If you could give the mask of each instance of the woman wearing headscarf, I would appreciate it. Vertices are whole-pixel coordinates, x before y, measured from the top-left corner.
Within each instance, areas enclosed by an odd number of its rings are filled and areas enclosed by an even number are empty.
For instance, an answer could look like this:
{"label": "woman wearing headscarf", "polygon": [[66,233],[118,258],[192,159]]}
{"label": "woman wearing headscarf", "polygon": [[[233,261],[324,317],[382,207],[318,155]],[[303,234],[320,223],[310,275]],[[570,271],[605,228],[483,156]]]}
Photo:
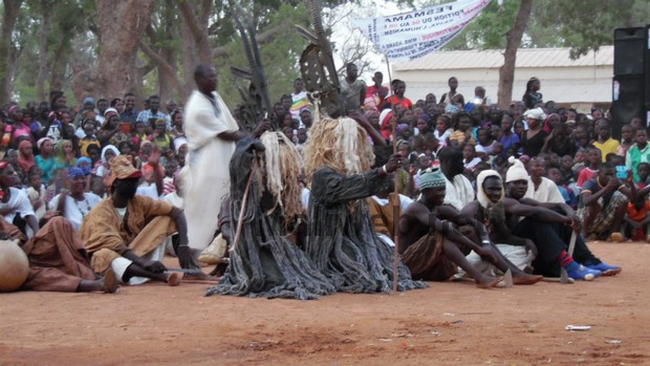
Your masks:
{"label": "woman wearing headscarf", "polygon": [[101,159],[99,167],[97,168],[96,175],[100,177],[105,177],[110,175],[110,169],[109,162],[112,157],[119,156],[120,154],[119,150],[113,145],[106,145],[102,150],[101,155]]}
{"label": "woman wearing headscarf", "polygon": [[32,143],[28,140],[24,140],[19,143],[18,148],[18,163],[21,167],[23,171],[26,175],[28,173],[30,168],[36,164],[35,158],[33,152],[33,148]]}
{"label": "woman wearing headscarf", "polygon": [[528,130],[523,132],[521,140],[521,144],[523,149],[523,154],[533,157],[538,155],[542,150],[548,134],[542,129],[542,123],[547,116],[541,108],[535,108],[525,112],[524,116],[528,123]]}
{"label": "woman wearing headscarf", "polygon": [[50,201],[49,208],[51,211],[55,211],[72,223],[75,231],[79,230],[84,219],[92,209],[101,201],[100,197],[86,190],[87,181],[83,172],[80,168],[72,167],[67,169],[67,190],[63,190]]}
{"label": "woman wearing headscarf", "polygon": [[35,158],[35,162],[42,170],[42,181],[45,186],[48,186],[50,182],[53,177],[56,163],[56,159],[54,156],[54,148],[52,139],[48,137],[44,137],[39,139],[37,143],[37,147],[40,152]]}
{"label": "woman wearing headscarf", "polygon": [[63,139],[56,144],[55,169],[65,169],[76,166],[76,158],[73,149],[73,145],[71,141]]}

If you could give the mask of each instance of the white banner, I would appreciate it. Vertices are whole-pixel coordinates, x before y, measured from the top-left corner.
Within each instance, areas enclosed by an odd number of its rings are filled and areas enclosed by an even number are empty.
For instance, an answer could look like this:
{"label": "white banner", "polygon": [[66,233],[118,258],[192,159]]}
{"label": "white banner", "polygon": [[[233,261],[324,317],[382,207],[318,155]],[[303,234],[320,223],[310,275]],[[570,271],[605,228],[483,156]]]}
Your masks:
{"label": "white banner", "polygon": [[358,18],[353,20],[352,24],[361,30],[368,39],[383,53],[392,61],[403,60],[413,60],[439,49],[450,41],[459,33],[489,4],[491,0],[460,0],[458,1],[407,13],[377,18]]}

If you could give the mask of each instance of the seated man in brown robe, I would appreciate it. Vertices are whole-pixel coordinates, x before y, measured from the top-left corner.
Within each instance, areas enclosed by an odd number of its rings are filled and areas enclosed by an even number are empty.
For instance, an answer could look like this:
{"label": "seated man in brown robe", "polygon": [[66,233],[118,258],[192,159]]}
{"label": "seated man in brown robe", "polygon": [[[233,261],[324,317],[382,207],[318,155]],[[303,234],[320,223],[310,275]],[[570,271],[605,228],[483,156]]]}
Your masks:
{"label": "seated man in brown robe", "polygon": [[166,273],[166,267],[160,262],[165,254],[164,238],[178,231],[179,236],[178,255],[181,266],[185,269],[198,270],[198,266],[193,258],[188,244],[186,220],[182,210],[166,202],[135,194],[142,173],[135,169],[125,156],[117,156],[110,160],[111,175],[108,180],[111,195],[99,203],[86,217],[80,229],[80,235],[91,257],[91,266],[97,273],[104,273],[111,267],[121,280],[130,284],[139,284],[152,280],[162,281],[174,286],[179,284],[182,276],[179,272]]}
{"label": "seated man in brown robe", "polygon": [[[97,277],[89,265],[83,245],[74,231],[72,224],[63,217],[54,217],[29,240],[17,227],[0,218],[0,240],[17,240],[27,255],[30,263],[29,276],[21,288],[25,290],[69,292],[89,292],[94,291],[114,293],[118,287],[118,283],[112,271],[107,271],[104,278]],[[13,182],[15,173],[11,165],[6,162],[0,162],[0,187],[3,193]]]}

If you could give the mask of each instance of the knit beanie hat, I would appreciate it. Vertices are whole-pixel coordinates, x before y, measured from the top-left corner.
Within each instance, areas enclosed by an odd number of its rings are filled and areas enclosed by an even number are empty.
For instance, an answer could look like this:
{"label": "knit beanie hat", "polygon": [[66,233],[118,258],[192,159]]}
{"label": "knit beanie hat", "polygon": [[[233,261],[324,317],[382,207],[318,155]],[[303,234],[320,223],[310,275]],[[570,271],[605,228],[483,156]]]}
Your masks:
{"label": "knit beanie hat", "polygon": [[419,186],[421,191],[425,189],[431,188],[435,188],[446,187],[446,182],[445,178],[440,169],[434,168],[428,168],[420,173],[419,178]]}
{"label": "knit beanie hat", "polygon": [[508,170],[506,174],[506,183],[519,180],[528,180],[529,176],[522,162],[519,160],[511,156],[508,160],[509,164],[513,164]]}

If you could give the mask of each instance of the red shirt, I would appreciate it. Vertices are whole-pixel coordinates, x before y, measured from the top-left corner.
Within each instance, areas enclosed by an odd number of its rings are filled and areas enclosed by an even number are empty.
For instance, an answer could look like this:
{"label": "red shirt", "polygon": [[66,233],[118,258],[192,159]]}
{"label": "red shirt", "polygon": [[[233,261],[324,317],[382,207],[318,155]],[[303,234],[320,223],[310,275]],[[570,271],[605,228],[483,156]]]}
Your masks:
{"label": "red shirt", "polygon": [[394,104],[401,104],[404,108],[408,109],[412,109],[413,105],[413,104],[410,99],[406,98],[405,98],[401,100],[395,95],[393,95],[385,99],[385,103],[392,106]]}
{"label": "red shirt", "polygon": [[373,85],[366,88],[366,105],[370,105],[374,102],[375,105],[373,107],[376,109],[384,103],[384,96],[388,94],[388,88],[382,86],[378,88]]}

